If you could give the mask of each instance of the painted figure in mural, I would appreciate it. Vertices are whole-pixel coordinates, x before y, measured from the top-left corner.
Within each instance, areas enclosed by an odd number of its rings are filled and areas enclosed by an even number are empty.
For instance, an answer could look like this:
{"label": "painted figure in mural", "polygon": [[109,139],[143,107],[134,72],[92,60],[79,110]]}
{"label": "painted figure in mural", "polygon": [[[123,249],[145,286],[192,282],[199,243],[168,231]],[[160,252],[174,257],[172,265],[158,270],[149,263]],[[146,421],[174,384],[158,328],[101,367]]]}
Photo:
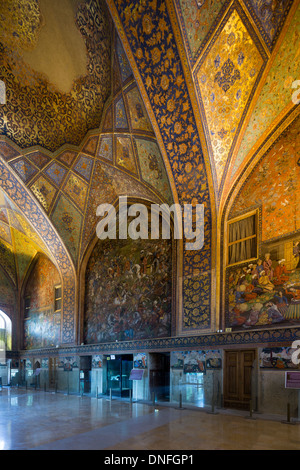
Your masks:
{"label": "painted figure in mural", "polygon": [[266,271],[263,270],[259,279],[259,285],[266,291],[273,291],[274,289],[274,285],[270,280],[269,276],[268,276]]}
{"label": "painted figure in mural", "polygon": [[271,281],[273,278],[273,274],[274,274],[272,266],[272,261],[270,257],[271,256],[270,253],[266,253],[265,255],[265,259],[263,263],[263,267],[267,276],[268,276]]}
{"label": "painted figure in mural", "polygon": [[285,291],[284,291],[281,286],[280,290],[276,291],[275,295],[274,296],[271,300],[275,304],[282,315],[286,318],[287,318],[287,311],[288,313],[290,303],[287,296],[285,295]]}
{"label": "painted figure in mural", "polygon": [[296,269],[300,269],[300,241],[296,241],[293,247],[293,254],[297,261]]}
{"label": "painted figure in mural", "polygon": [[268,317],[272,324],[273,323],[278,323],[283,321],[284,319],[284,317],[280,312],[276,305],[272,302],[268,302],[265,307],[267,310]]}
{"label": "painted figure in mural", "polygon": [[[248,328],[260,326],[267,326],[274,323],[291,322],[296,322],[300,320],[300,269],[296,269],[288,270],[284,258],[275,261],[271,259],[270,253],[267,253],[264,258],[264,262],[260,259],[253,263],[242,267],[238,266],[230,271],[228,278],[228,292],[227,296],[228,308],[228,326],[235,328]],[[294,243],[293,255],[299,257],[300,249],[300,243]]]}
{"label": "painted figure in mural", "polygon": [[261,259],[259,259],[257,263],[256,270],[256,271],[258,275],[258,277],[260,277],[261,273],[264,269],[263,263]]}
{"label": "painted figure in mural", "polygon": [[100,241],[96,244],[87,266],[86,275],[85,328],[85,339],[88,344],[92,343],[128,340],[156,337],[169,336],[171,320],[172,274],[171,242],[167,240],[115,240]]}
{"label": "painted figure in mural", "polygon": [[285,265],[285,259],[283,259],[278,261],[278,265],[275,267],[274,272],[274,277],[273,281],[275,285],[281,285],[288,281],[289,279],[288,272],[287,274],[287,269]]}

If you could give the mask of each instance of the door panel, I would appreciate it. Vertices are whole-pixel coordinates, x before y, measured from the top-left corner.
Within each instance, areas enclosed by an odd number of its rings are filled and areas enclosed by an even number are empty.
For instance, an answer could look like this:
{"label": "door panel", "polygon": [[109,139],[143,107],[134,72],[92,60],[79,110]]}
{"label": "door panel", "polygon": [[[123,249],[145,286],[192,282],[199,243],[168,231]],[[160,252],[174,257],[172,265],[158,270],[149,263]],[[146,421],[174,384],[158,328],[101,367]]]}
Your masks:
{"label": "door panel", "polygon": [[255,350],[239,350],[237,351],[225,351],[224,387],[224,405],[225,407],[241,409],[248,409],[251,398],[253,364],[255,360]]}
{"label": "door panel", "polygon": [[239,394],[238,393],[238,360],[237,353],[235,352],[229,352],[227,358],[227,370],[226,368],[227,378],[226,383],[227,385],[226,390],[226,394],[228,397],[228,399],[234,400],[238,399]]}

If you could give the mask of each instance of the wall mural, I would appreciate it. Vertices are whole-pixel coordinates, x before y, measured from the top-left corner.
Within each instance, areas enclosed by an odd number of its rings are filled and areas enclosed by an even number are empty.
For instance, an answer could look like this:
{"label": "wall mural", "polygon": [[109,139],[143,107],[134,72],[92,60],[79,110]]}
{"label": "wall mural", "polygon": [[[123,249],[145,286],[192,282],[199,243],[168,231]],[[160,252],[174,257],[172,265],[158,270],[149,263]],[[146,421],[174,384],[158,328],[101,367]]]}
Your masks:
{"label": "wall mural", "polygon": [[277,324],[282,325],[300,323],[300,232],[298,203],[300,196],[300,168],[298,164],[300,145],[299,129],[300,119],[298,119],[284,133],[277,142],[256,166],[241,189],[235,201],[230,214],[230,219],[257,207],[261,207],[261,217],[260,232],[261,243],[258,258],[242,264],[242,258],[239,265],[228,268],[226,274],[226,326],[236,328],[258,327]]}
{"label": "wall mural", "polygon": [[172,249],[170,240],[132,240],[114,240],[98,241],[89,260],[86,271],[86,282],[84,328],[84,338],[87,343],[96,343],[170,336],[171,330],[172,295]]}
{"label": "wall mural", "polygon": [[297,369],[300,367],[292,362],[292,355],[295,350],[290,347],[279,347],[277,348],[264,348],[260,350],[259,357],[259,364],[260,368],[265,369]]}
{"label": "wall mural", "polygon": [[103,365],[103,355],[93,355],[92,358],[92,369],[101,369]]}
{"label": "wall mural", "polygon": [[205,373],[206,369],[217,369],[221,368],[222,364],[222,354],[221,350],[204,350],[200,351],[193,351],[175,352],[171,352],[171,368],[177,370],[183,370],[183,373],[188,373],[192,372],[197,373]]}
{"label": "wall mural", "polygon": [[56,268],[50,260],[44,256],[40,256],[31,274],[26,286],[24,298],[30,297],[30,310],[25,314],[24,323],[24,345],[25,349],[34,349],[53,346],[60,343],[61,325],[61,311],[54,312],[54,287],[61,284],[60,276]]}
{"label": "wall mural", "polygon": [[235,267],[227,271],[227,317],[226,326],[236,328],[263,327],[277,324],[288,325],[300,323],[300,234],[295,238],[291,238],[272,244],[265,244],[262,248],[261,258],[252,262]]}

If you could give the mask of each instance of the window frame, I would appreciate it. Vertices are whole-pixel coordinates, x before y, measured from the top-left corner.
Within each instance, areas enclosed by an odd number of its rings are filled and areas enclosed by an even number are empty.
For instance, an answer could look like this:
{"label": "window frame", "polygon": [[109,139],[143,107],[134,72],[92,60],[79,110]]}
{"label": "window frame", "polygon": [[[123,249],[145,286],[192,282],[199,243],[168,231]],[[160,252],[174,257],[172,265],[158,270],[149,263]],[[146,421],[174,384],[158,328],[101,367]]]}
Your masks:
{"label": "window frame", "polygon": [[[250,211],[242,215],[236,217],[227,221],[226,242],[226,267],[229,267],[244,263],[258,259],[259,253],[259,216],[260,212],[258,207],[255,209]],[[255,238],[256,238],[256,253],[254,257],[249,258],[234,262],[229,264],[229,247],[236,244]],[[239,221],[254,216],[255,216],[255,234],[251,236],[243,238],[233,242],[229,242],[229,226]]]}
{"label": "window frame", "polygon": [[[54,313],[61,312],[62,308],[62,285],[60,284],[55,286],[54,287]],[[57,309],[56,306],[56,302],[59,301],[60,301],[60,308]],[[59,289],[61,290],[60,297],[57,297],[56,294]]]}

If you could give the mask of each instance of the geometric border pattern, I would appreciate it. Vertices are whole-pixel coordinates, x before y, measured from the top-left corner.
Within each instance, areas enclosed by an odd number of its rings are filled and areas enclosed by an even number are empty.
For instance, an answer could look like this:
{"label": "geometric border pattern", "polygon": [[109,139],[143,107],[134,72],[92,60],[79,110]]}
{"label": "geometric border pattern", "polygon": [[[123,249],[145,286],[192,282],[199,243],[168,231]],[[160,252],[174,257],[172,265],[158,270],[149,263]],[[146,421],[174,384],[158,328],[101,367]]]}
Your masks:
{"label": "geometric border pattern", "polygon": [[151,351],[178,350],[186,350],[198,348],[216,349],[217,348],[225,348],[238,345],[247,345],[266,346],[270,347],[285,344],[290,347],[293,341],[300,339],[300,328],[285,328],[273,330],[258,330],[245,332],[215,333],[217,334],[185,337],[178,337],[159,339],[154,339],[113,343],[108,343],[70,347],[65,347],[54,349],[46,349],[31,351],[22,351],[22,356],[35,356],[40,353],[43,356],[47,354],[56,355],[62,354],[95,353],[112,353],[133,352],[137,350]]}

